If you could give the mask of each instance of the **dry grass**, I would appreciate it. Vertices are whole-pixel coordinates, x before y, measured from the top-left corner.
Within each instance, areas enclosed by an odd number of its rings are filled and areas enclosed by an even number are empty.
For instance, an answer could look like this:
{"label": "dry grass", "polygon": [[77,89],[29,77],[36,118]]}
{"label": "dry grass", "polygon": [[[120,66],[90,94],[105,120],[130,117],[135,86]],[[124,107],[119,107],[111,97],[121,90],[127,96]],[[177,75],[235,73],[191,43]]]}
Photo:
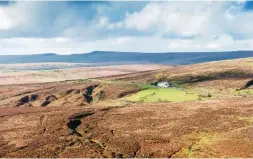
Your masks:
{"label": "dry grass", "polygon": [[[253,59],[243,59],[230,61],[216,62],[171,68],[163,70],[151,71],[106,77],[95,80],[70,81],[49,83],[1,86],[0,91],[0,125],[0,157],[167,157],[237,157],[253,157],[253,140],[252,131],[253,97],[250,89],[238,92],[235,88],[239,88],[252,77]],[[144,85],[161,79],[174,80],[193,92],[197,92],[205,99],[198,101],[138,103],[125,102],[119,98],[128,93],[140,89]],[[104,98],[97,100],[93,103],[80,106],[75,105],[80,94],[87,93],[87,87],[97,85],[90,95],[99,98],[100,92],[104,90]],[[30,95],[35,93],[39,95],[37,100],[30,102],[33,107],[11,107],[13,103],[25,95]],[[79,115],[81,123],[76,130],[80,135],[71,133],[67,125],[69,118]],[[56,95],[57,99],[46,107],[36,107],[36,102],[40,103],[40,101],[50,94]],[[88,116],[81,115],[87,111],[92,113]]]}
{"label": "dry grass", "polygon": [[[93,78],[108,76],[114,75],[118,75],[130,73],[133,73],[141,71],[153,70],[160,69],[168,68],[171,66],[161,65],[151,65],[153,64],[147,65],[149,64],[143,65],[122,65],[114,66],[92,67],[70,68],[65,69],[49,70],[40,70],[40,68],[37,69],[39,70],[27,70],[24,68],[36,67],[37,68],[36,64],[10,64],[8,65],[0,66],[0,85],[22,84],[35,83],[42,83],[59,81],[70,80]],[[18,67],[16,68],[22,67],[20,68],[24,67],[23,71],[22,69],[17,71],[11,71],[12,67]],[[38,65],[43,68],[43,65],[48,65],[47,63],[43,64]],[[70,66],[73,64],[69,64],[63,63],[65,65]],[[10,69],[10,71],[3,71],[6,69]]]}

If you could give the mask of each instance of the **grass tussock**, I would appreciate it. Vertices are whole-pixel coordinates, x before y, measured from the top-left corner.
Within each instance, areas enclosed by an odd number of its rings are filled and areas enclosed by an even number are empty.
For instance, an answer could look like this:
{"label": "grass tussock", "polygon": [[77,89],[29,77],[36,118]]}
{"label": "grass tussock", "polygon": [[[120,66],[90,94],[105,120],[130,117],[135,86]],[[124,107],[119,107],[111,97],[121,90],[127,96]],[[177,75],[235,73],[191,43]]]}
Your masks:
{"label": "grass tussock", "polygon": [[247,117],[238,117],[238,120],[244,121],[248,123],[249,124],[253,124],[253,117],[251,116]]}

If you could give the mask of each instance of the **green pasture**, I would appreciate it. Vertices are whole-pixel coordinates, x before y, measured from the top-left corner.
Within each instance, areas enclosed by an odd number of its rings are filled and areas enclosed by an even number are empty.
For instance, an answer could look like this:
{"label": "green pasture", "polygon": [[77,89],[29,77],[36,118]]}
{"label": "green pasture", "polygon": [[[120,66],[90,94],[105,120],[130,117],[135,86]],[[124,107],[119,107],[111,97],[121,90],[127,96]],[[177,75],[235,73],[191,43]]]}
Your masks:
{"label": "green pasture", "polygon": [[194,100],[198,100],[199,98],[200,97],[196,94],[192,94],[188,93],[183,90],[176,88],[152,88],[152,87],[143,90],[135,94],[133,94],[125,98],[127,101],[138,102],[169,102],[167,101],[174,102],[187,101]]}

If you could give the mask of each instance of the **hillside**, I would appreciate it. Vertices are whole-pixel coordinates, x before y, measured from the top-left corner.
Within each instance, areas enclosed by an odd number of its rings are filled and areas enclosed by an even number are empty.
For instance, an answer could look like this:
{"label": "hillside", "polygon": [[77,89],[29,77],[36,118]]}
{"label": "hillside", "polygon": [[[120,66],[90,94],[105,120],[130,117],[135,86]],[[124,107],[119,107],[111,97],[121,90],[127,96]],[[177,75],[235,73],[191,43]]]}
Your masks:
{"label": "hillside", "polygon": [[[99,157],[103,158],[108,157],[119,158],[126,157],[201,158],[248,158],[253,157],[253,138],[252,134],[253,124],[253,91],[252,87],[242,90],[237,90],[253,78],[253,58],[240,59],[170,67],[163,69],[128,73],[120,75],[80,80],[74,80],[46,83],[33,83],[10,85],[4,85],[0,87],[0,157]],[[151,85],[159,81],[167,81],[174,84],[174,88],[161,88]]]}
{"label": "hillside", "polygon": [[101,66],[95,66],[97,67],[92,66],[82,63],[27,63],[23,64],[0,64],[0,85],[7,85],[33,83],[37,83],[54,82],[58,81],[84,79],[91,78],[95,78],[114,75],[133,73],[135,72],[152,70],[163,69],[171,67],[167,65],[151,64],[145,64],[123,65]]}
{"label": "hillside", "polygon": [[27,63],[50,62],[57,62],[80,63],[88,63],[93,66],[102,65],[128,64],[138,64],[149,63],[160,64],[179,65],[183,65],[199,63],[213,61],[242,58],[253,57],[253,51],[245,51],[211,52],[199,52],[177,53],[142,53],[120,52],[112,52],[98,51],[94,51],[94,52],[83,54],[62,55],[52,54],[24,55],[0,55],[0,64],[15,63]]}

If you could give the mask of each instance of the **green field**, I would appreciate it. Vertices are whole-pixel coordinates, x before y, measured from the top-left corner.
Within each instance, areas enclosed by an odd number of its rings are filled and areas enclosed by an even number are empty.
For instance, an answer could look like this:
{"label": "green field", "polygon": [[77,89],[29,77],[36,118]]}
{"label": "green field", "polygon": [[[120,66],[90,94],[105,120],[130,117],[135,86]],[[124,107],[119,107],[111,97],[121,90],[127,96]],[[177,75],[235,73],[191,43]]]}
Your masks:
{"label": "green field", "polygon": [[234,95],[238,96],[242,96],[253,95],[253,89],[243,89],[245,90],[235,91],[234,90]]}
{"label": "green field", "polygon": [[168,102],[168,101],[175,102],[185,101],[194,100],[198,100],[199,98],[197,94],[191,94],[177,88],[148,88],[137,93],[129,96],[125,98],[127,101],[138,102],[159,102],[163,101]]}

